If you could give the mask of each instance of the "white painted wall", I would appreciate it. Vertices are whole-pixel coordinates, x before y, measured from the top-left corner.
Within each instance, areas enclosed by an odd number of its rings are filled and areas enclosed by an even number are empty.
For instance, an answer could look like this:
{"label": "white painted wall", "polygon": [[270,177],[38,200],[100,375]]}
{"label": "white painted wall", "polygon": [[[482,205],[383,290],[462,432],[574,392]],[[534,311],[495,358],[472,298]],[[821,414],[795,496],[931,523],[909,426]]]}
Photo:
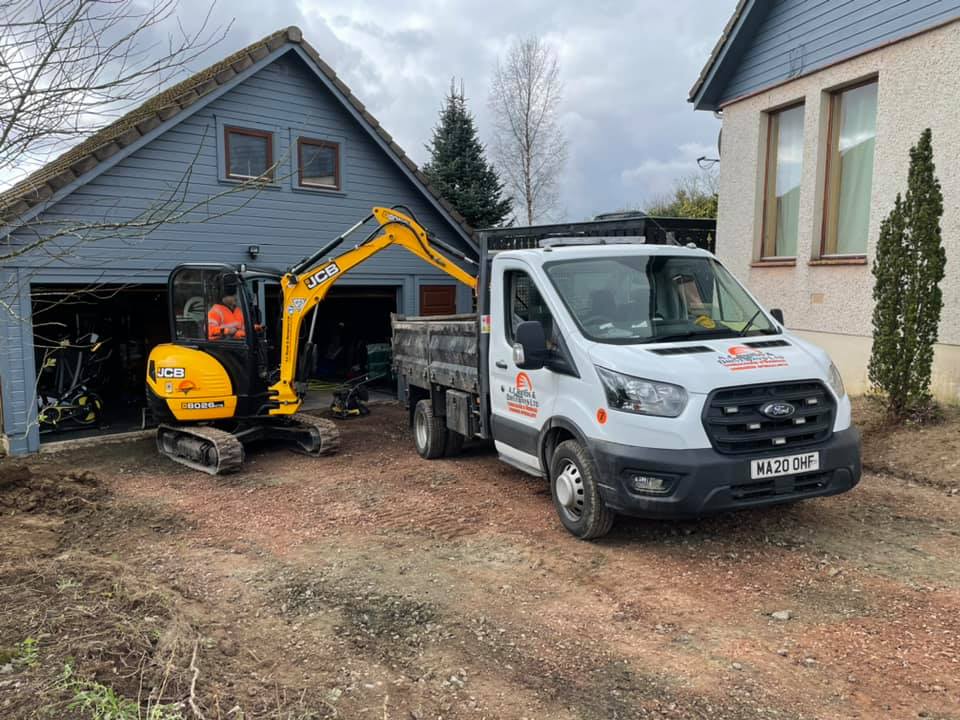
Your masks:
{"label": "white painted wall", "polygon": [[[871,326],[873,277],[870,271],[882,219],[889,213],[897,192],[905,192],[910,149],[925,127],[933,130],[935,160],[944,195],[943,235],[948,257],[947,276],[943,284],[945,302],[935,372],[935,388],[940,399],[960,402],[960,162],[956,161],[960,145],[960,22],[879,49],[724,107],[717,253],[725,264],[754,291],[768,307],[783,307],[789,327],[809,332],[808,337],[830,348],[852,392],[864,392]],[[877,133],[867,265],[820,265],[815,261],[820,248],[829,91],[872,75],[879,76]],[[801,100],[805,102],[804,156],[797,262],[791,267],[758,267],[762,212],[767,120],[766,112]]]}

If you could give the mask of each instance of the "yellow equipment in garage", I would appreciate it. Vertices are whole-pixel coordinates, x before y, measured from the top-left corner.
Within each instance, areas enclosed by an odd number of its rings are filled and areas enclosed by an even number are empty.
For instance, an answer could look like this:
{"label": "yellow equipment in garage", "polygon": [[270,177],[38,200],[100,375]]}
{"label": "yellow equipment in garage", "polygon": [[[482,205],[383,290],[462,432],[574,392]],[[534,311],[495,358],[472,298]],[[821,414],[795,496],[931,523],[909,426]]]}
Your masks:
{"label": "yellow equipment in garage", "polygon": [[[316,308],[339,278],[380,251],[396,244],[475,290],[477,280],[435,249],[435,245],[465,262],[474,263],[471,258],[431,236],[405,207],[375,208],[370,215],[286,272],[222,264],[186,264],[173,269],[169,281],[172,342],[154,347],[147,363],[147,400],[155,416],[161,421],[156,438],[160,452],[180,463],[215,475],[239,469],[244,459],[244,443],[259,440],[282,440],[303,453],[316,455],[334,453],[339,447],[339,431],[331,421],[300,413],[315,350]],[[329,254],[369,220],[376,220],[377,226],[360,244],[332,259]],[[265,316],[273,317],[280,329],[265,322]],[[308,329],[303,322],[313,312]]]}

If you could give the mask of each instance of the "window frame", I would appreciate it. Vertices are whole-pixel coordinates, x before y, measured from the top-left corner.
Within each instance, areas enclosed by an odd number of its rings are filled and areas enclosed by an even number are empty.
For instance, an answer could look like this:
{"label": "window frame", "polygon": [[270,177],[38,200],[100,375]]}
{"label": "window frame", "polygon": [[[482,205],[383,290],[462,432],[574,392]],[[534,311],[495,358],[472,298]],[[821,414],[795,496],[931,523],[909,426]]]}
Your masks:
{"label": "window frame", "polygon": [[[838,207],[841,175],[833,179],[831,175],[835,168],[836,159],[839,154],[840,115],[842,98],[845,93],[863,87],[874,84],[878,86],[877,101],[875,108],[875,117],[879,116],[879,75],[872,76],[831,89],[827,93],[827,110],[828,116],[823,179],[822,211],[819,253],[815,260],[827,265],[832,261],[841,262],[845,261],[860,262],[866,259],[867,247],[862,252],[848,253],[837,253],[836,226],[839,222],[839,214],[836,218],[836,223],[831,221],[832,212]],[[871,176],[871,196],[869,200],[872,204],[873,178]],[[877,137],[875,126],[874,135],[874,143]],[[869,232],[866,245],[869,246]],[[832,241],[832,252],[829,247]]]}
{"label": "window frame", "polygon": [[[341,142],[303,136],[297,136],[297,186],[300,188],[338,192],[342,192],[341,161]],[[306,182],[304,180],[303,148],[304,144],[331,148],[335,151],[334,175],[335,181],[334,185]]]}
{"label": "window frame", "polygon": [[[772,237],[772,243],[767,238],[771,211],[770,204],[772,193],[776,193],[776,164],[780,154],[779,139],[779,118],[783,113],[800,108],[804,110],[804,129],[806,121],[806,103],[804,98],[795,102],[765,111],[767,127],[767,136],[763,185],[762,190],[763,195],[759,252],[756,259],[761,263],[796,262],[797,252],[792,255],[776,255],[776,233]],[[801,143],[801,152],[805,151],[805,142]],[[799,237],[799,226],[797,230]]]}
{"label": "window frame", "polygon": [[[272,131],[233,125],[225,125],[223,127],[224,155],[224,179],[243,182],[256,181],[271,183],[275,182],[274,169],[274,135]],[[265,173],[258,176],[233,174],[231,170],[230,155],[230,134],[235,134],[261,138],[266,141],[266,168]]]}

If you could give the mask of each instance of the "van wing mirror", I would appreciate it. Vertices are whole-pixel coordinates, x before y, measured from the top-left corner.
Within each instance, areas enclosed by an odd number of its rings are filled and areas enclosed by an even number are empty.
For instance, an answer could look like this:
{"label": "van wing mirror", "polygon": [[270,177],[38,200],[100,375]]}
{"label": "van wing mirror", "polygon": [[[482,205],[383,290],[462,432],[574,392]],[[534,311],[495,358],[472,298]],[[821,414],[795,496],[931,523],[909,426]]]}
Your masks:
{"label": "van wing mirror", "polygon": [[515,341],[513,347],[513,354],[514,364],[519,368],[525,370],[534,370],[542,368],[545,364],[548,356],[545,334],[542,324],[538,321],[525,321],[518,325],[515,332]]}
{"label": "van wing mirror", "polygon": [[780,308],[770,309],[770,314],[780,325],[785,325],[784,316],[783,312]]}

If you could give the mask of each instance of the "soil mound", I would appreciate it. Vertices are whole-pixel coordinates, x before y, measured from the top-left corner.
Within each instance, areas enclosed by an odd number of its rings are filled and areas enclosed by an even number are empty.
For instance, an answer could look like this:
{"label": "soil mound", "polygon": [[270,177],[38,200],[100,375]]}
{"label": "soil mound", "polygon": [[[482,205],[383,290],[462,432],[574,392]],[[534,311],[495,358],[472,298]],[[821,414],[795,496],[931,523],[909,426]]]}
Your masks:
{"label": "soil mound", "polygon": [[72,471],[55,475],[37,474],[27,466],[1,464],[0,469],[0,512],[48,513],[66,515],[95,507],[109,494],[92,471]]}

